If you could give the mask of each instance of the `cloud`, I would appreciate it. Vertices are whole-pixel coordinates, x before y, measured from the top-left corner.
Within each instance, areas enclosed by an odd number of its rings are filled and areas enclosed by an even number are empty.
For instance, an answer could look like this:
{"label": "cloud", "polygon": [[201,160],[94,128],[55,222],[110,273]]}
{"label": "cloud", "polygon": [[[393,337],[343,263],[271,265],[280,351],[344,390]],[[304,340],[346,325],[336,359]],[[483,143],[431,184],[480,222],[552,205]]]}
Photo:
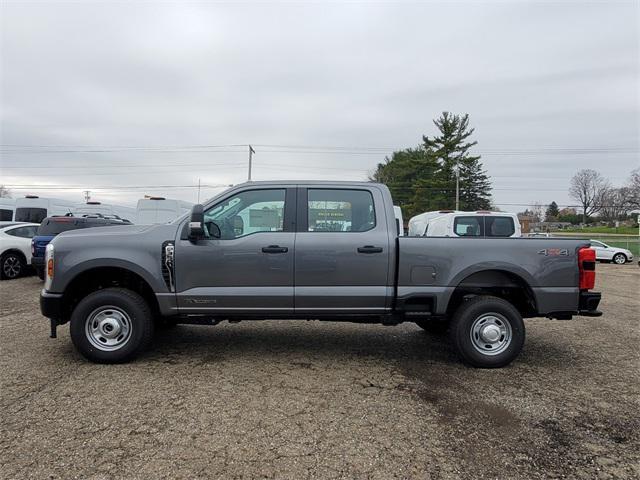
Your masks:
{"label": "cloud", "polygon": [[[210,152],[112,150],[107,152],[87,152],[91,146],[166,146],[264,144],[384,147],[375,151],[353,154],[288,152],[258,147],[253,178],[362,178],[392,150],[416,145],[423,134],[434,134],[431,120],[444,110],[470,113],[481,152],[536,148],[627,147],[636,150],[625,154],[612,149],[595,154],[484,155],[485,165],[495,181],[497,203],[569,202],[565,189],[574,170],[587,167],[598,169],[618,184],[638,162],[639,100],[638,4],[633,2],[581,3],[516,2],[506,3],[230,3],[3,3],[1,18],[1,140],[3,145],[78,145],[75,153],[18,153],[16,147],[2,147],[2,182],[16,184],[52,183],[79,188],[49,192],[79,199],[81,189],[116,186],[99,194],[131,205],[140,195],[139,189],[126,191],[127,186],[196,184],[199,178],[209,184],[236,183],[245,179],[247,156],[244,148]],[[194,188],[157,189],[143,191],[194,200]],[[553,192],[535,189],[541,182]],[[29,192],[47,194],[34,186]]]}

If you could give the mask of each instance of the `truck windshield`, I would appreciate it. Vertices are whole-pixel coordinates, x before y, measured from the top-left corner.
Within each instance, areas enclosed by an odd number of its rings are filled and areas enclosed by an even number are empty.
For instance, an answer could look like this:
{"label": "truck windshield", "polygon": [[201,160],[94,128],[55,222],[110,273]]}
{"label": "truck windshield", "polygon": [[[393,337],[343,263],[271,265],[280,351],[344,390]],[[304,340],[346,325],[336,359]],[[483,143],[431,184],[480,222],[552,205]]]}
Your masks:
{"label": "truck windshield", "polygon": [[51,235],[56,235],[65,231],[77,229],[84,227],[84,223],[79,223],[77,219],[65,217],[58,218],[60,219],[52,218],[45,219],[38,228],[37,233],[38,236]]}

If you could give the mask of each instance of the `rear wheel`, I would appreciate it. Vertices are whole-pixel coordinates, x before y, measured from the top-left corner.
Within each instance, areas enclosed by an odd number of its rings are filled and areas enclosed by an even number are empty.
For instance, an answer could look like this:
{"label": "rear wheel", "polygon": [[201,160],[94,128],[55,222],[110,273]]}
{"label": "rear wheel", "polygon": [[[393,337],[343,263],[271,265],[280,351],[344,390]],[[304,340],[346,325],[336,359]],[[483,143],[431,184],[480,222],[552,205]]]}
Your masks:
{"label": "rear wheel", "polygon": [[618,253],[613,256],[613,262],[619,265],[625,264],[627,261],[627,259],[625,255],[621,253]]}
{"label": "rear wheel", "polygon": [[9,252],[2,255],[0,262],[0,278],[5,279],[13,279],[17,278],[23,274],[26,267],[26,263],[22,255],[14,252]]}
{"label": "rear wheel", "polygon": [[452,320],[450,333],[452,342],[458,354],[468,363],[475,367],[494,368],[505,366],[512,362],[519,354],[524,344],[525,336],[524,323],[520,314],[514,306],[501,298],[490,296],[478,296],[465,301],[455,313]]}
{"label": "rear wheel", "polygon": [[146,302],[138,293],[122,288],[108,288],[91,293],[81,301],[73,311],[70,330],[72,340],[75,346],[81,354],[91,361],[99,363],[119,363],[128,361],[134,358],[150,344],[153,334],[154,327],[150,308]]}

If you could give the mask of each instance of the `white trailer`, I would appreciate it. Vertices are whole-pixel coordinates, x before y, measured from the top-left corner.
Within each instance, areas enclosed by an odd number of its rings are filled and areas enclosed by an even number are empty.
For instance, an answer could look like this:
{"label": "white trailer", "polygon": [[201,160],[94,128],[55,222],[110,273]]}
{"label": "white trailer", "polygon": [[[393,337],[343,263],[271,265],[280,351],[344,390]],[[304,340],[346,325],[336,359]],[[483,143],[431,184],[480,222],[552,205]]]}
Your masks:
{"label": "white trailer", "polygon": [[430,221],[434,219],[450,213],[456,213],[459,211],[451,210],[439,210],[437,211],[431,211],[420,214],[413,217],[409,221],[409,236],[424,236],[426,233],[427,227]]}
{"label": "white trailer", "polygon": [[45,217],[56,215],[65,215],[73,212],[74,202],[55,198],[41,197],[33,195],[28,195],[23,198],[16,199],[15,204],[15,210],[14,221],[40,223]]}
{"label": "white trailer", "polygon": [[99,214],[105,216],[116,216],[122,219],[126,219],[133,223],[137,223],[136,220],[137,213],[136,208],[104,203],[97,201],[87,201],[89,202],[76,204],[73,211],[74,215],[78,216],[94,214]]}
{"label": "white trailer", "polygon": [[191,211],[193,203],[174,199],[167,199],[163,197],[150,197],[138,200],[136,211],[136,223],[141,224],[150,224],[167,223]]}
{"label": "white trailer", "polygon": [[0,221],[12,221],[14,217],[15,207],[15,200],[11,198],[0,197]]}

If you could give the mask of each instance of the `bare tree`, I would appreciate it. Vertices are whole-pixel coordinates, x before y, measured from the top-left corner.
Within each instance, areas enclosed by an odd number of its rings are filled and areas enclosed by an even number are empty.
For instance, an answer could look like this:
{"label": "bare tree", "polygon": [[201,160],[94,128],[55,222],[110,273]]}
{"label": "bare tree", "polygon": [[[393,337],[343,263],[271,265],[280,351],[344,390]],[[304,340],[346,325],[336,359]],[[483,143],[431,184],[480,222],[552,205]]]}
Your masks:
{"label": "bare tree", "polygon": [[629,201],[633,207],[640,207],[640,168],[636,168],[631,172],[627,187],[629,190]]}
{"label": "bare tree", "polygon": [[591,169],[584,169],[577,172],[571,180],[569,192],[572,199],[580,202],[583,212],[583,223],[586,223],[588,217],[601,210],[603,203],[603,198],[609,188],[609,182],[598,172]]}
{"label": "bare tree", "polygon": [[0,185],[0,198],[10,197],[11,193],[11,191],[3,185]]}
{"label": "bare tree", "polygon": [[631,187],[622,187],[620,188],[607,188],[602,197],[602,206],[600,214],[604,219],[612,221],[618,220],[622,216],[627,214],[633,207]]}

